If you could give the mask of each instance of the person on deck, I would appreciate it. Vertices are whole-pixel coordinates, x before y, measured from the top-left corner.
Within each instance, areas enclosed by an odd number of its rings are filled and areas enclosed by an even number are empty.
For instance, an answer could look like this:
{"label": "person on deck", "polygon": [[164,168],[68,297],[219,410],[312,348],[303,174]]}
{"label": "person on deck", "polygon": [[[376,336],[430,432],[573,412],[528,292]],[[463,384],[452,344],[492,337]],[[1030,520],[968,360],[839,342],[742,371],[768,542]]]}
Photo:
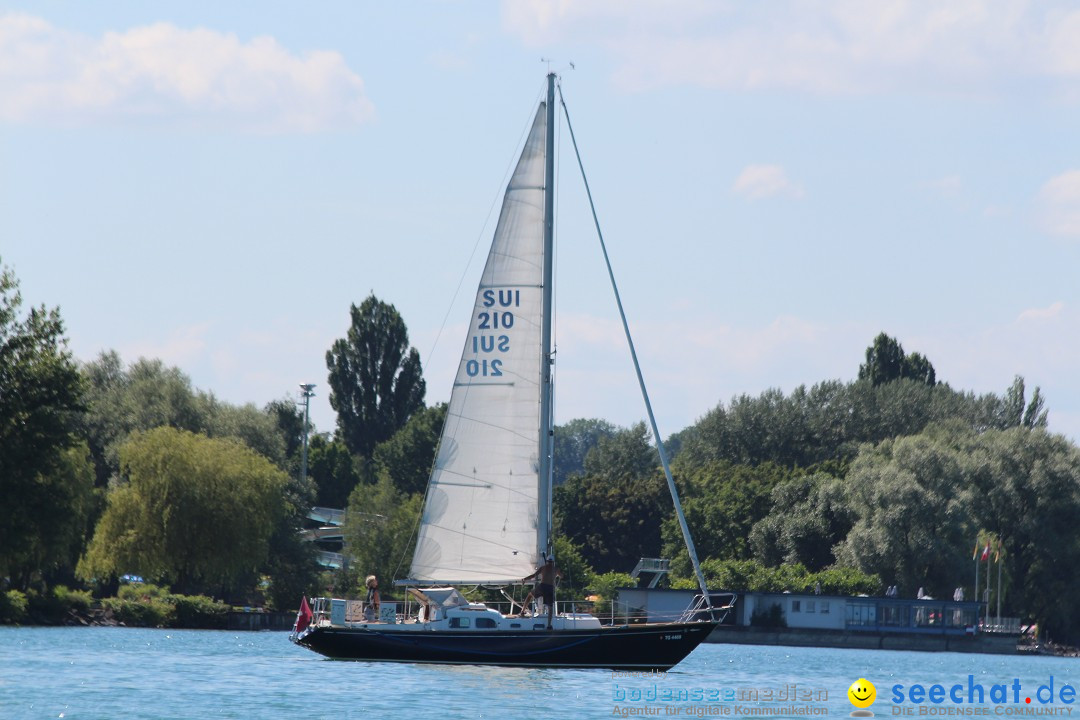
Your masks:
{"label": "person on deck", "polygon": [[552,629],[555,606],[554,592],[556,581],[562,578],[562,573],[556,568],[552,557],[548,557],[543,565],[536,570],[533,574],[522,579],[521,583],[525,583],[535,579],[538,583],[536,589],[547,608],[548,614],[548,629]]}
{"label": "person on deck", "polygon": [[379,618],[380,606],[380,597],[378,589],[377,576],[371,575],[365,579],[365,584],[368,589],[365,604],[365,618],[369,621],[374,621]]}

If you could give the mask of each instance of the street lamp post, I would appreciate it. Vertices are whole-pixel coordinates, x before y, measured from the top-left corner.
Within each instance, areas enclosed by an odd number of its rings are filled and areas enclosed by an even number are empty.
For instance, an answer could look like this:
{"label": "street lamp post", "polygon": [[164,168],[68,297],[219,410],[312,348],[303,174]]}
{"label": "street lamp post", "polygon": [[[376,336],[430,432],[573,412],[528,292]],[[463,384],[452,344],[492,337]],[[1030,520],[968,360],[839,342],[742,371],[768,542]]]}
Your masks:
{"label": "street lamp post", "polygon": [[312,383],[305,383],[300,385],[304,408],[304,414],[302,438],[301,482],[302,485],[306,484],[308,457],[309,412],[310,402],[310,398],[314,396],[313,388],[316,386]]}

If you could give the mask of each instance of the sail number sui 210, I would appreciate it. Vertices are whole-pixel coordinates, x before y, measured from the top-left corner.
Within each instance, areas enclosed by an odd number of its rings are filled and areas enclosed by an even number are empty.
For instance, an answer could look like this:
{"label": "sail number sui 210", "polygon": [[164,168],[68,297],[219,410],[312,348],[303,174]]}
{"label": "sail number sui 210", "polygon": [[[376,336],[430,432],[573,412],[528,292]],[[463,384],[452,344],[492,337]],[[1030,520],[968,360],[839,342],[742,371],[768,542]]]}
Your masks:
{"label": "sail number sui 210", "polygon": [[[482,333],[473,336],[470,342],[473,353],[497,356],[470,359],[465,362],[465,373],[470,377],[502,377],[504,358],[498,357],[510,350],[510,336],[506,334],[491,335]],[[481,297],[484,310],[477,314],[477,330],[512,330],[516,316],[511,308],[520,308],[520,290],[490,290],[483,290]]]}

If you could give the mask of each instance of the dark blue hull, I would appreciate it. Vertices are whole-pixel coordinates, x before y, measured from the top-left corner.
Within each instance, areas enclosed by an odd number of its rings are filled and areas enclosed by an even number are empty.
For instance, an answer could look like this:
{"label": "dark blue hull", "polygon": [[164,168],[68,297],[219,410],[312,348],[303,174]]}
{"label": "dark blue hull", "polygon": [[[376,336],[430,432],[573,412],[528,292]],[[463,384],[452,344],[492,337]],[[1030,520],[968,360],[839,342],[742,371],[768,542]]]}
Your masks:
{"label": "dark blue hull", "polygon": [[689,655],[709,634],[717,624],[712,622],[631,625],[587,630],[477,631],[405,631],[383,630],[374,625],[363,628],[316,628],[299,639],[298,644],[333,659],[368,661],[542,667],[597,668],[644,670],[667,670]]}

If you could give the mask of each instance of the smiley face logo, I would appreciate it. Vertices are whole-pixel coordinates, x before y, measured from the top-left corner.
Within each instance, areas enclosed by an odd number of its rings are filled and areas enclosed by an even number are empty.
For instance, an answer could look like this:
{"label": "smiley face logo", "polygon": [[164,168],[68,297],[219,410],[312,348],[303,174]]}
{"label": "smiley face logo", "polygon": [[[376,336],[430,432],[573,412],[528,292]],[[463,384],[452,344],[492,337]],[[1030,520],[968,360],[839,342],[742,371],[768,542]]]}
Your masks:
{"label": "smiley face logo", "polygon": [[[864,678],[860,678],[848,688],[848,697],[850,702],[857,708],[865,709],[874,703],[876,696],[876,689],[874,685]],[[857,715],[853,711],[852,715]],[[861,717],[864,713],[859,713]],[[865,713],[867,715],[872,713]]]}

